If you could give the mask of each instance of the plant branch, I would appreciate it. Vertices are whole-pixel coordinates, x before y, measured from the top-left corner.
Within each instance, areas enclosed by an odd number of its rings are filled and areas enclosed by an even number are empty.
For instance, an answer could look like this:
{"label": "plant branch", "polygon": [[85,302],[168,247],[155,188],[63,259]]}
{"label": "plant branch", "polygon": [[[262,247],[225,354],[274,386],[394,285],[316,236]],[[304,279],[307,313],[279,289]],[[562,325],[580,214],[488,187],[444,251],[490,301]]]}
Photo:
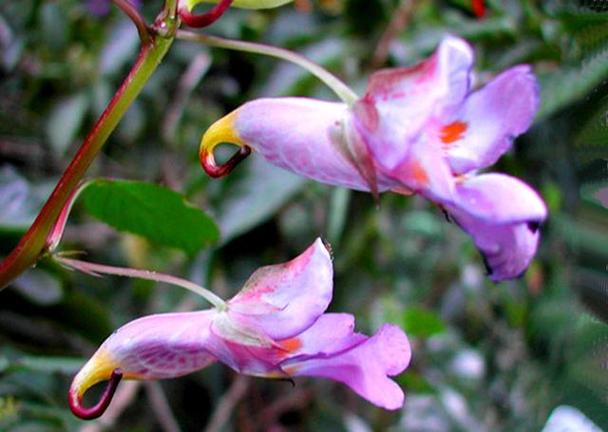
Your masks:
{"label": "plant branch", "polygon": [[266,55],[291,62],[307,70],[314,75],[335,92],[340,99],[349,105],[353,104],[359,98],[349,87],[334,75],[319,65],[306,58],[301,55],[285,49],[267,45],[249,42],[227,39],[215,36],[197,33],[185,30],[178,30],[176,36],[178,39],[202,43],[209,46],[246,52]]}
{"label": "plant branch", "polygon": [[177,16],[177,12],[178,0],[166,0],[165,3],[163,12],[164,16],[168,18],[170,20],[175,20]]}
{"label": "plant branch", "polygon": [[[81,180],[98,153],[133,101],[138,95],[167,52],[173,41],[173,37],[162,37],[158,34],[151,38],[149,43],[142,45],[139,55],[131,70],[88,135],[60,179],[57,185],[33,223],[10,254],[0,264],[0,290],[4,288],[23,272],[35,264],[44,252],[46,241],[68,199]],[[164,32],[170,35],[175,33],[176,22],[164,18],[158,25],[164,24]],[[174,10],[176,6],[175,0],[167,0],[166,10]]]}
{"label": "plant branch", "polygon": [[147,25],[137,9],[127,0],[113,0],[114,4],[122,10],[131,20],[137,29],[141,42],[145,45],[149,43],[151,37]]}

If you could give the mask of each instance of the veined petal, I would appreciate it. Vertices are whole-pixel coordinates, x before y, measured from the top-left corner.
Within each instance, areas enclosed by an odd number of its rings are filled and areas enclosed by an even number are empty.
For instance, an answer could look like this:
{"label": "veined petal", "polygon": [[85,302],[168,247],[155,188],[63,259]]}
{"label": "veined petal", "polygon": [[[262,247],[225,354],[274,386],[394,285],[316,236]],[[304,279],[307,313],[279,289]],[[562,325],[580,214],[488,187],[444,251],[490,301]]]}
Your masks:
{"label": "veined petal", "polygon": [[[355,131],[345,130],[344,124],[350,114],[345,104],[325,102],[311,99],[291,98],[271,98],[255,100],[245,104],[237,110],[234,119],[234,130],[242,142],[257,151],[271,163],[305,177],[324,183],[370,192],[370,181],[361,174],[360,167],[367,168],[367,164],[358,165],[352,158],[353,154],[345,146],[350,138],[343,135]],[[379,191],[390,189],[391,184],[378,178],[377,183]]]}
{"label": "veined petal", "polygon": [[512,68],[502,73],[484,87],[467,98],[462,112],[459,116],[459,121],[467,125],[466,131],[462,134],[462,139],[446,144],[446,153],[453,172],[459,174],[487,167],[493,164],[510,148],[514,138],[523,133],[529,128],[539,105],[539,94],[538,83],[529,66],[521,65]]}
{"label": "veined petal", "polygon": [[254,272],[239,293],[228,302],[228,314],[232,320],[240,326],[257,330],[276,340],[288,338],[310,327],[327,308],[332,298],[333,282],[333,269],[330,255],[321,240],[317,239],[309,248],[300,255],[287,263],[263,267]]}
{"label": "veined petal", "polygon": [[431,57],[413,67],[381,70],[371,76],[365,96],[356,104],[353,111],[357,129],[362,135],[378,163],[388,170],[394,169],[404,158],[409,150],[410,144],[427,125],[433,116],[441,116],[445,113],[454,111],[463,101],[469,90],[470,82],[470,73],[474,58],[471,47],[463,40],[455,37],[446,37]]}
{"label": "veined petal", "polygon": [[[401,373],[409,364],[411,357],[411,352],[409,342],[401,329],[395,325],[385,324],[375,335],[369,338],[363,335],[352,334],[346,336],[346,340],[353,345],[344,344],[330,338],[323,339],[341,349],[330,354],[320,345],[316,348],[323,351],[317,355],[299,356],[285,362],[282,367],[287,374],[293,376],[312,376],[328,378],[346,384],[358,394],[377,406],[392,410],[400,408],[404,401],[404,394],[400,387],[388,377]],[[310,332],[316,332],[316,322],[303,336]],[[336,316],[328,315],[330,322],[337,320]],[[320,320],[318,325],[325,326],[329,323]],[[309,338],[314,344],[315,338]]]}
{"label": "veined petal", "polygon": [[210,353],[206,347],[209,336],[209,328],[213,311],[161,314],[144,317],[131,322],[118,329],[106,340],[76,376],[69,392],[79,398],[94,384],[109,379],[113,370],[120,369],[124,378],[139,380],[171,378],[181,376],[203,368],[217,360]]}
{"label": "veined petal", "polygon": [[540,224],[547,216],[547,209],[542,199],[533,189],[521,180],[507,175],[496,173],[491,173],[470,177],[457,185],[457,206],[473,216],[490,224],[498,225],[522,222]]}

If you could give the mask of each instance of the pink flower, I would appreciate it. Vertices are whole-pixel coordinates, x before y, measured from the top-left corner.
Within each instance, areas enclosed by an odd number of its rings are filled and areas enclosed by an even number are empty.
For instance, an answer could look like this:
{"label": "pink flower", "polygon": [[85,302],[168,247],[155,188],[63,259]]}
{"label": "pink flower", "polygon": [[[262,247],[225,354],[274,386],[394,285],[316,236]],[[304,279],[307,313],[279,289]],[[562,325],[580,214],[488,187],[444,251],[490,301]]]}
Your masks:
{"label": "pink flower", "polygon": [[[74,378],[69,393],[70,406],[75,414],[83,418],[93,418],[103,413],[120,378],[139,380],[152,380],[178,377],[201,369],[218,360],[240,373],[271,378],[286,378],[298,376],[314,376],[327,378],[344,383],[365,399],[385,409],[397,409],[403,405],[404,395],[399,386],[388,377],[401,373],[409,364],[411,355],[408,339],[399,327],[385,323],[375,335],[370,337],[355,332],[353,315],[338,313],[323,313],[331,302],[333,273],[330,254],[318,238],[304,253],[287,263],[260,268],[250,278],[239,293],[226,303],[225,308],[191,312],[161,314],[144,317],[126,324],[111,335]],[[92,409],[81,406],[83,394],[95,383],[109,379],[111,383],[100,403]]]}
{"label": "pink flower", "polygon": [[[536,192],[519,180],[502,174],[477,174],[477,170],[489,167],[510,149],[514,138],[528,129],[538,108],[538,84],[528,65],[521,65],[508,69],[479,90],[471,92],[471,71],[474,59],[471,47],[463,40],[447,36],[432,56],[414,67],[382,70],[371,76],[365,95],[351,106],[303,98],[270,98],[251,101],[219,120],[204,134],[200,149],[201,164],[211,176],[223,176],[253,149],[277,166],[321,182],[374,193],[392,191],[404,194],[417,193],[438,204],[471,236],[485,259],[491,278],[496,281],[518,277],[528,266],[536,251],[539,238],[538,226],[547,216],[546,206]],[[232,142],[241,149],[226,165],[217,166],[213,157],[213,149],[222,142]]]}

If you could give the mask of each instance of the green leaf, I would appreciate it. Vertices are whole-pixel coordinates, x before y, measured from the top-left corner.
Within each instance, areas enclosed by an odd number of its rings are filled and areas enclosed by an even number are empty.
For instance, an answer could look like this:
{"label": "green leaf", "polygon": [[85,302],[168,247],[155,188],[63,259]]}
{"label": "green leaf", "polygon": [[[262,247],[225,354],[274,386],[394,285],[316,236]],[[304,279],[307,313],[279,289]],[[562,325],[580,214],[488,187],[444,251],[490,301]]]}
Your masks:
{"label": "green leaf", "polygon": [[142,236],[156,244],[178,248],[190,254],[194,254],[202,248],[217,241],[219,237],[219,231],[214,221],[203,212],[186,201],[182,195],[167,188],[144,182],[105,179],[92,181],[83,191],[81,197],[88,212],[100,220],[117,229]]}
{"label": "green leaf", "polygon": [[418,307],[408,307],[403,314],[403,327],[408,335],[420,337],[429,337],[443,332],[446,330],[446,326],[437,314],[429,310]]}

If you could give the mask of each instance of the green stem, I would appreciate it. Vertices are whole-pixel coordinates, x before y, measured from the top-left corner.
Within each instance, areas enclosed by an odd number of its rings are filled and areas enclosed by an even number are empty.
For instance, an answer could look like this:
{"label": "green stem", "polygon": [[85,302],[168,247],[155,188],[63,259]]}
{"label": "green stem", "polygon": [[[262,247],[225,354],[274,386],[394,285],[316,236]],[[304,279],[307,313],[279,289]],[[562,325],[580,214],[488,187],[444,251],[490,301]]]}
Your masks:
{"label": "green stem", "polygon": [[[138,95],[167,52],[173,41],[173,36],[167,37],[151,36],[150,43],[143,45],[136,62],[128,75],[77,152],[34,222],[11,253],[0,263],[0,290],[4,288],[24,271],[35,264],[44,251],[47,239],[68,199],[81,180],[94,159],[133,101]],[[174,35],[176,23],[175,19],[164,18],[163,34]],[[175,0],[167,0],[166,11],[174,15],[176,4]]]}
{"label": "green stem", "polygon": [[333,90],[338,97],[348,105],[353,105],[359,98],[346,84],[321,66],[302,56],[291,51],[277,47],[249,42],[227,39],[194,32],[185,30],[178,30],[176,36],[178,39],[202,43],[209,46],[265,55],[288,61],[300,66],[307,70],[318,78],[332,90]]}
{"label": "green stem", "polygon": [[227,306],[224,300],[209,290],[198,285],[190,281],[174,276],[153,271],[111,266],[98,264],[69,258],[59,255],[54,255],[52,258],[59,263],[69,268],[73,269],[97,276],[101,273],[148,280],[165,283],[181,287],[191,291],[203,297],[219,310],[225,310]]}
{"label": "green stem", "polygon": [[164,13],[171,21],[175,20],[177,16],[177,12],[178,0],[166,0],[164,6]]}

